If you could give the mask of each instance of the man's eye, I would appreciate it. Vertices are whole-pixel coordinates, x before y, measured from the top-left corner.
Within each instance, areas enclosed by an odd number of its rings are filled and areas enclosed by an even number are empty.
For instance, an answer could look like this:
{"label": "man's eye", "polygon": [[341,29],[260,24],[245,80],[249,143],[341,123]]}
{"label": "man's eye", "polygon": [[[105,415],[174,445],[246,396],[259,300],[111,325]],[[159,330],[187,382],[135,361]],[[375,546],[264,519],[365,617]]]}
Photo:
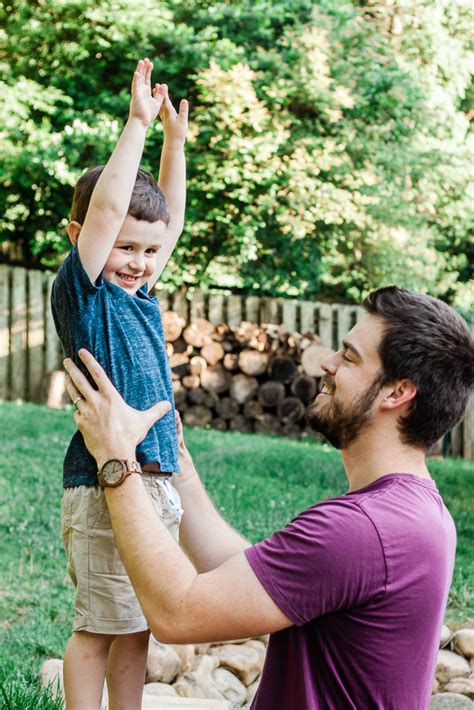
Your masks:
{"label": "man's eye", "polygon": [[345,361],[349,362],[353,362],[346,354],[342,354],[344,355],[342,356]]}
{"label": "man's eye", "polygon": [[146,250],[146,253],[152,255],[157,253],[158,249],[156,248],[151,248]]}
{"label": "man's eye", "polygon": [[129,252],[134,248],[130,245],[123,245],[119,247],[121,250]]}

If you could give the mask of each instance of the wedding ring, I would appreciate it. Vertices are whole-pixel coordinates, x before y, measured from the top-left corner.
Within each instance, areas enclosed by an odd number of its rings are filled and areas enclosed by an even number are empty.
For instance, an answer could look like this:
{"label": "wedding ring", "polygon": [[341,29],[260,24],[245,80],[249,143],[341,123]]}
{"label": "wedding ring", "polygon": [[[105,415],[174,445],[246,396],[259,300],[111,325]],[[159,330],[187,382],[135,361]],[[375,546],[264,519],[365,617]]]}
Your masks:
{"label": "wedding ring", "polygon": [[73,399],[73,403],[77,408],[77,402],[84,399],[82,396],[77,397],[74,401]]}

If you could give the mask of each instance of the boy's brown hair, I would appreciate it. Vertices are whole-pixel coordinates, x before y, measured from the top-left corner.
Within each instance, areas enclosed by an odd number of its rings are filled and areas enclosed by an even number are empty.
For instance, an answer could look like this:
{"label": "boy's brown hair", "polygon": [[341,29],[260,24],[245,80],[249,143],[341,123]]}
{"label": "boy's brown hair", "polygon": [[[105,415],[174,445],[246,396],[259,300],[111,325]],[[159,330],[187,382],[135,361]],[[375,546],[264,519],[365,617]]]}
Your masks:
{"label": "boy's brown hair", "polygon": [[[128,213],[138,220],[146,221],[151,223],[161,221],[168,225],[169,217],[165,196],[157,184],[153,176],[149,172],[139,169],[131,197]],[[83,225],[94,188],[105,166],[97,166],[90,169],[79,178],[74,190],[70,220]]]}

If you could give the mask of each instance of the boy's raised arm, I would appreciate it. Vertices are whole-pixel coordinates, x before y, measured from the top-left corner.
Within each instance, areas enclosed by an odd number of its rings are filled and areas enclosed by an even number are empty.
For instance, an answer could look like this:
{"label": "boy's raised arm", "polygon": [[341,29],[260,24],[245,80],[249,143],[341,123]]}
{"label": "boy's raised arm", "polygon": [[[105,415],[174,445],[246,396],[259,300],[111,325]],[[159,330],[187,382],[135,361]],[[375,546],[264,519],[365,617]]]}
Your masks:
{"label": "boy's raised arm", "polygon": [[146,133],[149,126],[159,113],[163,100],[162,89],[156,84],[152,91],[151,84],[152,63],[147,59],[139,60],[132,82],[132,94],[128,121],[108,162],[98,180],[90,200],[90,204],[82,227],[76,223],[70,224],[70,233],[80,229],[78,240],[78,248],[81,262],[91,281],[95,282],[104,267],[127,214],[132,193],[144,146]]}
{"label": "boy's raised arm", "polygon": [[173,106],[169,98],[167,85],[163,84],[161,88],[164,98],[160,113],[163,124],[164,134],[164,141],[161,157],[158,183],[166,198],[170,220],[164,233],[162,245],[158,253],[156,272],[147,283],[150,290],[159,277],[170,257],[183,228],[184,221],[186,194],[186,169],[184,147],[187,132],[188,116],[188,103],[185,99],[181,101],[178,114]]}

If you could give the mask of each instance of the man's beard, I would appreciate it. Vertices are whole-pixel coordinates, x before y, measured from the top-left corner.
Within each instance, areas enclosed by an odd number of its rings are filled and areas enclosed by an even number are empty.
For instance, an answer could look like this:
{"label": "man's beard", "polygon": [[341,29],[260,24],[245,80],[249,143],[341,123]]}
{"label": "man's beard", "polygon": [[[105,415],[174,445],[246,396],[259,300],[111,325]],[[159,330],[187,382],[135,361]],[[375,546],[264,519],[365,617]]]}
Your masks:
{"label": "man's beard", "polygon": [[[371,422],[374,417],[372,406],[382,386],[382,376],[378,376],[370,386],[359,397],[354,403],[344,405],[334,399],[324,407],[320,407],[318,402],[311,405],[306,413],[306,419],[312,429],[322,434],[328,442],[338,449],[348,448]],[[324,378],[330,382],[332,378]],[[326,395],[333,397],[335,395]]]}

